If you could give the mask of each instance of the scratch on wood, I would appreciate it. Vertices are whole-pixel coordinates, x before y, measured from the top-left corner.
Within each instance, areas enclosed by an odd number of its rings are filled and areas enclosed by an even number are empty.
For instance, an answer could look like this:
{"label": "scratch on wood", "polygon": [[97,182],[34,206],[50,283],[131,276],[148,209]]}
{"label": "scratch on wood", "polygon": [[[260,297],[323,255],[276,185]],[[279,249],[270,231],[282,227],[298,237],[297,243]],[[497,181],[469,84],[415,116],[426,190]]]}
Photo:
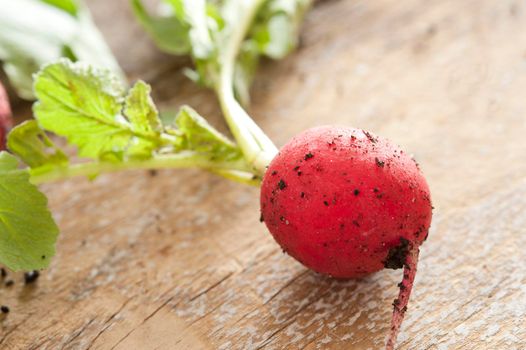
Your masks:
{"label": "scratch on wood", "polygon": [[204,290],[188,300],[191,302],[203,295],[207,293],[218,286],[234,274],[234,272],[230,272],[217,282],[212,285]]}
{"label": "scratch on wood", "polygon": [[165,301],[151,313],[137,326],[133,328],[125,335],[120,339],[117,342],[114,346],[112,346],[111,350],[115,349],[118,345],[124,341],[128,336],[150,319],[157,313],[165,306],[173,300],[176,297],[172,296]]}
{"label": "scratch on wood", "polygon": [[78,332],[71,337],[63,346],[63,348],[70,344],[82,334],[96,319],[96,317],[95,317],[93,318],[92,318],[79,329]]}
{"label": "scratch on wood", "polygon": [[33,314],[29,314],[28,316],[24,318],[21,322],[17,324],[11,329],[4,334],[0,340],[0,346],[6,340],[9,335],[15,331],[18,327],[26,322]]}
{"label": "scratch on wood", "polygon": [[128,298],[119,308],[115,313],[114,313],[104,322],[103,327],[91,341],[88,346],[87,348],[88,350],[93,346],[95,342],[112,324],[111,322],[124,308],[133,298]]}
{"label": "scratch on wood", "polygon": [[280,288],[270,297],[265,301],[263,305],[266,305],[270,302],[276,297],[285,289],[291,285],[300,278],[308,273],[310,271],[305,269],[305,270],[289,280],[289,281]]}
{"label": "scratch on wood", "polygon": [[[112,350],[114,349],[135,331],[148,321],[150,319],[155,316],[158,312],[173,300],[176,296],[172,296],[164,302],[150,314],[137,326],[132,329],[117,342],[111,349]],[[222,278],[220,280],[196,295],[189,299],[190,302],[207,293],[213,289],[218,286],[234,274],[233,272],[230,272]],[[179,302],[173,307],[176,308]]]}

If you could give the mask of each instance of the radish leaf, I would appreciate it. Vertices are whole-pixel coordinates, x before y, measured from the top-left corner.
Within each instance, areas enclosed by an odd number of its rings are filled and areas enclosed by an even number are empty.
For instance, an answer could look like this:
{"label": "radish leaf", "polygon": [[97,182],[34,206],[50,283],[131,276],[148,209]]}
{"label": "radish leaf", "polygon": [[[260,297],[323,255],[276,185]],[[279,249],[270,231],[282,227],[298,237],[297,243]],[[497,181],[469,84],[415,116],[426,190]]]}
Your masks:
{"label": "radish leaf", "polygon": [[[223,175],[227,170],[250,171],[250,167],[245,161],[238,146],[217,131],[192,109],[185,106],[178,112],[173,125],[163,126],[156,107],[150,95],[151,87],[140,80],[126,94],[123,87],[110,71],[98,69],[79,62],[73,63],[65,58],[44,67],[35,77],[35,90],[38,100],[34,106],[36,122],[16,128],[11,137],[11,150],[33,168],[31,173],[36,178],[35,182],[51,181],[58,178],[82,175],[93,176],[101,172],[126,169],[156,167],[190,167],[194,166],[215,170],[221,169]],[[94,159],[99,162],[67,165],[65,156],[54,147],[44,132],[50,132],[66,138],[68,142],[78,147],[78,156]],[[34,137],[27,141],[20,139],[30,126]]]}
{"label": "radish leaf", "polygon": [[80,0],[0,0],[0,59],[3,69],[19,96],[25,99],[34,99],[32,84],[32,74],[36,73],[42,65],[56,60],[61,57],[67,57],[74,61],[79,60],[111,69],[121,80],[125,81],[124,75],[100,33],[94,24],[87,8]]}
{"label": "radish leaf", "polygon": [[190,43],[188,39],[188,27],[185,23],[181,21],[173,14],[161,17],[152,17],[147,11],[140,0],[132,0],[133,9],[136,16],[146,30],[154,40],[157,45],[164,51],[169,53],[178,55],[182,54],[186,54],[190,52]]}
{"label": "radish leaf", "polygon": [[158,116],[158,112],[150,96],[151,91],[151,87],[142,81],[138,81],[130,90],[126,98],[124,110],[124,114],[127,116],[131,123],[132,129],[136,132],[143,132],[157,138],[162,128],[161,122]]}
{"label": "radish leaf", "polygon": [[77,1],[73,0],[39,0],[41,1],[48,4],[56,7],[72,15],[72,16],[76,16],[79,10],[79,7]]}
{"label": "radish leaf", "polygon": [[0,263],[14,270],[30,270],[43,268],[48,266],[50,259],[55,253],[54,245],[58,234],[58,229],[47,207],[47,199],[34,185],[29,182],[29,175],[27,171],[17,169],[19,160],[6,152],[0,152]]}
{"label": "radish leaf", "polygon": [[187,106],[181,108],[176,118],[176,125],[183,134],[185,139],[184,148],[202,153],[210,154],[214,159],[231,160],[242,160],[243,158],[241,151],[237,146],[209,125],[207,121],[191,108]]}
{"label": "radish leaf", "polygon": [[96,69],[80,63],[74,64],[68,61],[62,60],[60,62],[51,64],[45,67],[35,78],[35,93],[39,100],[34,107],[35,117],[43,128],[56,134],[65,137],[79,148],[79,155],[91,158],[101,158],[111,153],[121,157],[135,134],[130,124],[121,114],[124,89],[109,71]]}
{"label": "radish leaf", "polygon": [[35,120],[28,120],[17,126],[9,133],[8,140],[8,148],[31,168],[36,168],[47,164],[60,165],[68,164],[68,158],[49,138],[44,131],[40,128]]}

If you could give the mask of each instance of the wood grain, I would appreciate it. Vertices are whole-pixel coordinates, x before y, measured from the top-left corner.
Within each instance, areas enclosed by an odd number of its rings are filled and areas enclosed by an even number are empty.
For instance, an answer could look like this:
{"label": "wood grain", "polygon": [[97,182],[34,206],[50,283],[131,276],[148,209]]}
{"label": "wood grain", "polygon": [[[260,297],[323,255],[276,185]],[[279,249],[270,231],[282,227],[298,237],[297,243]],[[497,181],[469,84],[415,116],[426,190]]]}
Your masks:
{"label": "wood grain", "polygon": [[[436,208],[431,235],[422,250],[420,271],[399,342],[399,349],[526,349],[526,161],[526,2],[515,0],[368,1],[334,0],[319,2],[309,14],[303,29],[301,49],[282,62],[265,62],[255,82],[251,112],[265,131],[280,145],[308,126],[336,123],[365,128],[395,140],[416,156],[430,183]],[[13,287],[0,287],[1,303],[11,306],[11,313],[0,322],[0,348],[8,349],[382,349],[401,271],[383,271],[362,280],[338,281],[312,273],[282,253],[258,220],[258,191],[194,170],[165,171],[154,176],[142,171],[100,176],[94,183],[81,179],[43,186],[62,232],[56,258],[34,286],[23,286],[19,274]],[[221,130],[226,130],[213,95],[187,81],[178,69],[188,61],[159,54],[132,17],[126,1],[90,0],[94,16],[131,79],[146,78],[153,84],[157,103],[172,110],[182,103],[191,104]]]}

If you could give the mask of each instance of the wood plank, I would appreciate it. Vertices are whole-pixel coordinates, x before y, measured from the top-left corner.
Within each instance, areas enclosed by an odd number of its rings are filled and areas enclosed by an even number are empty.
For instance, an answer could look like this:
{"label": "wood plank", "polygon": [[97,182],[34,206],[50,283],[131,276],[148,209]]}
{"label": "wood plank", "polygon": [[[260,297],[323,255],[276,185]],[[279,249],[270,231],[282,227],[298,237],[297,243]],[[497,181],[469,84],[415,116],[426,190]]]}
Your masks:
{"label": "wood plank", "polygon": [[[526,245],[526,161],[526,96],[526,2],[513,0],[369,1],[334,0],[319,2],[306,18],[301,49],[282,62],[265,62],[255,82],[251,113],[266,132],[280,145],[305,128],[321,124],[344,124],[365,128],[400,142],[403,148],[415,154],[430,183],[436,208],[432,231],[422,250],[420,270],[400,339],[399,349],[524,349],[526,345],[526,252],[521,248]],[[34,286],[23,286],[19,274],[13,287],[0,287],[0,300],[13,311],[0,322],[0,347],[13,349],[379,349],[384,342],[401,271],[384,271],[361,280],[338,281],[312,273],[282,253],[258,219],[258,190],[233,183],[196,170],[164,170],[154,176],[142,171],[100,176],[94,183],[81,179],[43,186],[62,231],[55,260]],[[188,61],[160,54],[134,21],[126,1],[89,0],[95,18],[131,79],[144,78],[153,83],[156,99],[164,108],[175,108],[184,102],[193,106],[221,130],[226,130],[213,95],[186,80],[178,69]]]}

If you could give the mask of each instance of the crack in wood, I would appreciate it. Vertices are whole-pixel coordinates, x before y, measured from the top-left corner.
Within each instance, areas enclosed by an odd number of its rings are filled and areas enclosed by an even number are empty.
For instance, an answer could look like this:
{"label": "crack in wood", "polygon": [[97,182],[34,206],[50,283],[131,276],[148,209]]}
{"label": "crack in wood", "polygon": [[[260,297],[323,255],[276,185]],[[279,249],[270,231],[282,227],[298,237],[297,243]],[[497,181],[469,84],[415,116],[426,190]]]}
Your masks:
{"label": "crack in wood", "polygon": [[64,348],[70,344],[82,334],[96,319],[96,317],[95,317],[93,318],[92,318],[85,324],[81,327],[77,333],[73,335],[73,337],[68,340],[63,346],[63,348]]}
{"label": "crack in wood", "polygon": [[[143,320],[140,324],[133,328],[113,346],[112,346],[110,350],[113,350],[127,338],[135,331],[145,324],[148,320],[155,316],[158,312],[168,304],[176,298],[173,295],[164,302]],[[234,272],[230,272],[218,281],[203,291],[194,296],[189,299],[190,302],[207,293],[218,286],[234,274]],[[173,308],[177,307],[181,301],[180,301],[175,304]]]}
{"label": "crack in wood", "polygon": [[[227,302],[223,302],[221,303],[220,303],[209,311],[210,312],[207,312],[203,315],[199,317],[183,328],[183,331],[185,331],[189,329],[195,324],[201,320],[208,316],[217,310],[223,305]],[[174,343],[174,347],[183,341],[183,336]]]}
{"label": "crack in wood", "polygon": [[132,298],[128,298],[119,308],[115,313],[114,313],[104,322],[103,327],[91,341],[88,346],[87,350],[91,349],[97,339],[114,323],[110,323],[124,308],[133,298],[132,296]]}
{"label": "crack in wood", "polygon": [[201,296],[207,293],[221,284],[226,280],[231,277],[234,273],[235,272],[229,272],[229,273],[217,282],[212,285],[204,290],[193,297],[192,297],[188,300],[191,302],[195,300]]}
{"label": "crack in wood", "polygon": [[172,301],[175,297],[176,296],[172,296],[165,301],[151,313],[138,325],[130,330],[129,332],[120,339],[118,341],[114,346],[112,346],[110,350],[114,349],[121,343],[131,334],[137,329],[139,328],[146,322],[151,318],[165,306]]}
{"label": "crack in wood", "polygon": [[21,322],[17,324],[11,329],[4,334],[0,340],[0,345],[2,345],[9,335],[15,331],[18,327],[26,322],[33,314],[32,313],[25,317]]}
{"label": "crack in wood", "polygon": [[284,290],[291,285],[300,278],[305,275],[310,271],[306,269],[305,270],[289,280],[289,281],[285,282],[287,283],[281,287],[268,299],[263,303],[263,305],[267,305],[269,303],[275,298]]}

